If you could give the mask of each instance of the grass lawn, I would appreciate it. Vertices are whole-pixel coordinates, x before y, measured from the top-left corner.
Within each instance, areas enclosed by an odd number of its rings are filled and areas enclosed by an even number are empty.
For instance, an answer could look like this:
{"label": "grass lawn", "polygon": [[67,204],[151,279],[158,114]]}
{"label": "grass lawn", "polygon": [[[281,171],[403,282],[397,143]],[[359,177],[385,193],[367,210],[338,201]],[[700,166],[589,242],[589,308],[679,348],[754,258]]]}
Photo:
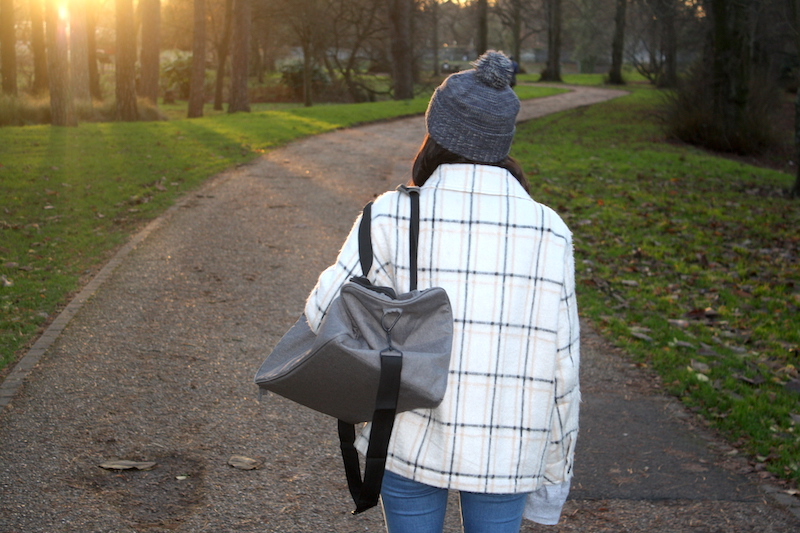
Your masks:
{"label": "grass lawn", "polygon": [[[0,370],[13,363],[47,323],[68,300],[131,234],[162,212],[178,198],[200,185],[210,176],[296,138],[361,123],[423,113],[426,109],[429,95],[414,100],[345,105],[319,105],[307,108],[297,105],[254,105],[252,113],[215,112],[207,105],[207,118],[133,123],[84,123],[75,129],[34,126],[0,128],[0,292]],[[519,87],[521,98],[548,96],[561,90],[542,87]],[[167,115],[184,116],[186,104],[164,108]]]}
{"label": "grass lawn", "polygon": [[686,146],[666,143],[653,114],[662,95],[646,87],[614,101],[546,117],[519,127],[512,154],[522,162],[532,184],[532,196],[560,212],[574,232],[581,314],[590,317],[597,328],[641,365],[657,372],[667,389],[679,397],[767,469],[784,478],[800,481],[800,313],[800,269],[796,266],[800,247],[800,205],[781,194],[793,184],[792,176],[723,159]]}

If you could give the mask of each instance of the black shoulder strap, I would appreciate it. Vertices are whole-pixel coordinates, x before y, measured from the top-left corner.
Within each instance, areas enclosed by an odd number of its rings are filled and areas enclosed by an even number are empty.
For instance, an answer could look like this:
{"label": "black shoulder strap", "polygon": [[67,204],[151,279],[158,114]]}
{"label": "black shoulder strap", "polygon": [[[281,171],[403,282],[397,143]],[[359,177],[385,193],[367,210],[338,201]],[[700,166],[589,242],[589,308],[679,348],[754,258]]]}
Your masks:
{"label": "black shoulder strap", "polygon": [[[381,354],[381,373],[372,422],[372,427],[367,452],[363,479],[362,480],[358,453],[354,445],[355,439],[355,425],[338,420],[338,431],[342,456],[349,490],[356,505],[355,514],[365,511],[378,504],[389,444],[395,418],[401,380],[402,364],[402,353],[392,350],[384,350]],[[417,289],[417,253],[419,234],[419,191],[415,189],[406,189],[410,196],[411,204],[410,235],[409,234],[411,290]],[[371,241],[371,202],[365,206],[359,228],[359,253],[363,274],[366,278],[373,261],[373,253]]]}
{"label": "black shoulder strap", "polygon": [[413,290],[417,289],[417,260],[419,236],[420,217],[419,190],[415,189],[407,189],[410,196],[411,204],[410,237],[409,236],[410,259],[410,289]]}
{"label": "black shoulder strap", "polygon": [[362,218],[359,227],[359,255],[363,276],[367,278],[373,262],[373,250],[371,240],[371,212],[372,202],[368,202],[364,208],[362,214]]}

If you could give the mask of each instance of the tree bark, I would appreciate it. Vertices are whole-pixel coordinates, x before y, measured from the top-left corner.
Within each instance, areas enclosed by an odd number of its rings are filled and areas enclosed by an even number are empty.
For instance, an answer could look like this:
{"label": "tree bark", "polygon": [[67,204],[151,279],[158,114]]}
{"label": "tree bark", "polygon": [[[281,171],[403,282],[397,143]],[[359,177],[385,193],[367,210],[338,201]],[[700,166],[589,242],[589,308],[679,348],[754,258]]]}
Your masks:
{"label": "tree bark", "polygon": [[722,126],[722,134],[730,138],[737,135],[745,134],[744,125],[746,107],[749,95],[749,82],[750,60],[747,50],[748,39],[747,18],[747,7],[744,2],[723,0],[710,0],[713,34],[712,83],[714,115],[720,118]]}
{"label": "tree bark", "polygon": [[619,85],[625,84],[622,74],[622,70],[624,47],[625,30],[627,6],[627,0],[616,0],[615,25],[615,30],[612,42],[612,61],[611,68],[609,72],[609,83]]}
{"label": "tree bark", "polygon": [[433,75],[437,77],[440,73],[440,64],[439,54],[440,50],[439,35],[439,0],[432,0],[428,3],[431,10],[432,38],[433,46]]}
{"label": "tree bark", "polygon": [[233,0],[225,0],[225,11],[224,30],[222,38],[217,49],[217,58],[218,60],[216,73],[215,86],[214,110],[223,110],[223,98],[225,74],[225,68],[229,53],[231,39]]}
{"label": "tree bark", "polygon": [[231,66],[231,86],[228,109],[229,113],[243,111],[250,112],[248,89],[249,64],[251,7],[250,0],[234,0],[233,9],[233,32]]}
{"label": "tree bark", "polygon": [[[796,160],[800,162],[800,90],[796,91],[795,105],[795,130],[794,135]],[[800,163],[797,166],[795,181],[790,195],[794,198],[800,198]]]}
{"label": "tree bark", "polygon": [[142,26],[141,33],[142,37],[140,61],[141,65],[141,74],[140,83],[141,95],[149,100],[152,104],[157,105],[159,90],[160,60],[161,4],[160,0],[140,0],[142,19]]}
{"label": "tree bark", "polygon": [[203,109],[205,97],[204,93],[205,75],[205,60],[206,28],[205,17],[206,13],[205,4],[205,0],[194,0],[193,48],[189,101],[187,117],[190,118],[203,117]]}
{"label": "tree bark", "polygon": [[91,10],[87,12],[87,28],[88,58],[89,86],[92,98],[99,101],[103,101],[103,95],[100,83],[97,54],[96,31],[96,27],[97,15],[95,11]]}
{"label": "tree bark", "polygon": [[14,13],[14,0],[0,0],[0,63],[1,67],[0,72],[2,76],[2,90],[3,94],[12,95],[17,95],[16,37]]}
{"label": "tree bark", "polygon": [[412,99],[414,95],[413,78],[413,54],[411,36],[411,18],[413,10],[413,0],[390,0],[389,14],[393,80],[394,84],[394,100],[405,100]]}
{"label": "tree bark", "polygon": [[41,0],[29,0],[29,4],[31,21],[31,49],[33,57],[34,76],[31,89],[31,93],[35,95],[41,95],[48,89],[47,62],[46,42],[45,38],[43,9]]}
{"label": "tree bark", "polygon": [[[800,162],[800,72],[797,73],[798,85],[795,101],[795,129],[794,133],[795,151],[795,161]],[[800,0],[791,0],[790,4],[791,22],[794,38],[796,50],[800,51]],[[796,164],[796,175],[794,184],[790,192],[793,198],[800,198],[800,164]]]}
{"label": "tree bark", "polygon": [[138,108],[136,96],[135,78],[136,46],[136,37],[134,29],[134,13],[132,0],[116,0],[116,61],[115,84],[116,108],[117,119],[124,121],[136,121],[138,117]]}
{"label": "tree bark", "polygon": [[66,33],[66,21],[59,16],[58,8],[55,4],[55,0],[49,0],[46,5],[48,74],[50,98],[51,124],[55,126],[77,126],[70,89],[69,78],[68,44]]}
{"label": "tree bark", "polygon": [[562,18],[561,11],[561,0],[547,0],[548,34],[548,58],[545,70],[541,74],[541,81],[561,82],[560,67],[561,29]]}
{"label": "tree bark", "polygon": [[70,74],[73,97],[78,100],[91,103],[89,76],[88,44],[87,27],[87,12],[85,0],[70,0],[69,4],[70,14]]}
{"label": "tree bark", "polygon": [[676,87],[678,82],[677,65],[677,50],[676,5],[676,0],[659,0],[656,6],[662,34],[662,52],[664,60],[663,72],[658,80],[658,86],[664,88],[671,88]]}
{"label": "tree bark", "polygon": [[521,60],[522,30],[522,9],[521,0],[512,0],[513,17],[511,21],[513,58],[519,63]]}
{"label": "tree bark", "polygon": [[477,29],[476,52],[479,57],[481,55],[488,50],[488,0],[477,0]]}

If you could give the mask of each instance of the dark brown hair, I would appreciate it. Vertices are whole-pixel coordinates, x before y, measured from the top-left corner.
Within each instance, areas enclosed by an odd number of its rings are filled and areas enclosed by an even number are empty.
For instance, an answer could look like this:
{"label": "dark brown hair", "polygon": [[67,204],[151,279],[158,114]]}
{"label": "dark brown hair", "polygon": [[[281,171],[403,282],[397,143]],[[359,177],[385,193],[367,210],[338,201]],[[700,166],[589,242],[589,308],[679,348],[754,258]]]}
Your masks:
{"label": "dark brown hair", "polygon": [[528,194],[530,194],[529,185],[522,169],[518,162],[510,156],[501,161],[493,163],[486,163],[473,161],[449,151],[437,143],[433,138],[426,134],[425,138],[415,158],[413,165],[411,183],[416,186],[422,186],[440,165],[458,163],[490,165],[505,169],[512,174]]}

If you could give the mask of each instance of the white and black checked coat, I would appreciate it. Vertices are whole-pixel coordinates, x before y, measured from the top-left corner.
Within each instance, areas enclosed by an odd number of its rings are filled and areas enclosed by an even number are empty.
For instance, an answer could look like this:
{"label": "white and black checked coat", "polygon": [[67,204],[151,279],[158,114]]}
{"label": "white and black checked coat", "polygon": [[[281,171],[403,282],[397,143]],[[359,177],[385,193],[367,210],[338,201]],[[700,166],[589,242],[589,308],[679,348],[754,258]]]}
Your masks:
{"label": "white and black checked coat", "polygon": [[[442,286],[451,300],[455,321],[453,347],[447,393],[439,408],[415,410],[398,415],[390,443],[387,470],[432,486],[475,492],[502,493],[531,492],[543,486],[562,484],[570,479],[578,429],[579,393],[579,325],[575,295],[572,238],[569,229],[553,210],[532,200],[508,172],[493,166],[460,164],[440,166],[420,190],[419,288]],[[372,208],[372,236],[375,258],[369,277],[374,284],[394,287],[399,293],[409,290],[408,235],[410,200],[404,192],[392,191],[377,197]],[[305,311],[311,328],[316,330],[341,286],[353,275],[359,275],[358,219],[335,264],[323,272],[308,300]],[[364,452],[369,426],[360,438],[359,447]]]}

